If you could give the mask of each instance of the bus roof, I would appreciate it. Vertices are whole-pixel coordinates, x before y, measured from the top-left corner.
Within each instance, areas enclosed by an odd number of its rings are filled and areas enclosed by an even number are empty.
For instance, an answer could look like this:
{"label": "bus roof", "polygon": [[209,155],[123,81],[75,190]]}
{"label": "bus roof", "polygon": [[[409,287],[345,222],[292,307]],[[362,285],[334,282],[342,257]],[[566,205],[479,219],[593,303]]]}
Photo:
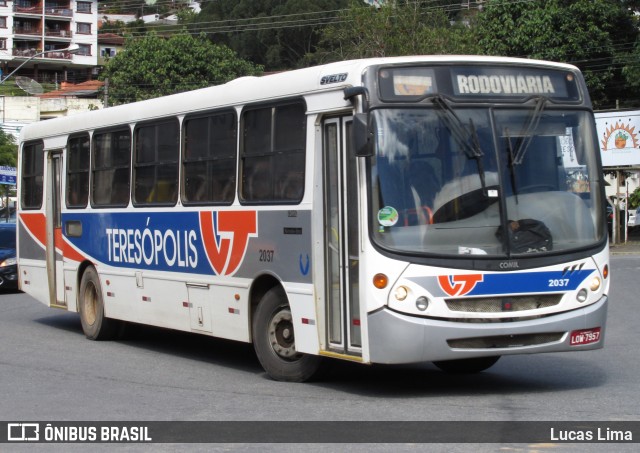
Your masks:
{"label": "bus roof", "polygon": [[412,63],[475,63],[512,64],[544,66],[572,70],[578,70],[573,65],[534,60],[500,57],[476,56],[408,56],[398,57],[375,58],[345,61],[256,77],[241,77],[224,84],[94,111],[82,113],[82,117],[75,115],[37,122],[25,126],[20,133],[20,142],[64,134],[70,134],[90,129],[103,128],[162,117],[179,115],[225,107],[231,107],[282,98],[289,98],[322,91],[341,89],[348,86],[356,86],[361,84],[362,74],[367,67],[374,65]]}

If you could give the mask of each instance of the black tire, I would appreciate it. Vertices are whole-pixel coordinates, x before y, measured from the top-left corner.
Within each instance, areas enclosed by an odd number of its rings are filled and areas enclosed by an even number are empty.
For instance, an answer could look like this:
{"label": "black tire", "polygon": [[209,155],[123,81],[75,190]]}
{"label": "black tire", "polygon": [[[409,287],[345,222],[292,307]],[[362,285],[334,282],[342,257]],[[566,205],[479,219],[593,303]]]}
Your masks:
{"label": "black tire", "polygon": [[80,291],[78,300],[80,316],[83,332],[88,339],[99,341],[104,340],[110,340],[115,338],[119,330],[120,325],[118,321],[107,318],[104,312],[104,305],[99,278],[95,268],[89,266],[83,274],[80,285]]}
{"label": "black tire", "polygon": [[481,372],[491,367],[499,360],[500,356],[493,356],[491,357],[483,357],[453,360],[437,361],[433,362],[435,366],[445,372],[453,374],[472,374]]}
{"label": "black tire", "polygon": [[314,375],[321,363],[321,357],[299,353],[295,349],[295,339],[290,308],[285,294],[282,288],[276,287],[268,291],[261,300],[253,316],[252,330],[254,347],[259,361],[266,372],[273,380],[292,382],[304,382]]}

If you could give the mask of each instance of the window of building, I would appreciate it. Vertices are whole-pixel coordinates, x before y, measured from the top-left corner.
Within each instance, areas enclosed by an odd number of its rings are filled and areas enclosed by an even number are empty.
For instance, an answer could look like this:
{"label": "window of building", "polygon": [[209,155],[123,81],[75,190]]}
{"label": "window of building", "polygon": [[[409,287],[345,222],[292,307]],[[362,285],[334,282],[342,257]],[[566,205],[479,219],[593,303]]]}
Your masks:
{"label": "window of building", "polygon": [[298,202],[302,199],[304,187],[306,125],[305,105],[301,102],[297,102],[269,107],[248,110],[243,113],[243,139],[241,157],[241,198],[243,202]]}
{"label": "window of building", "polygon": [[77,23],[77,33],[80,34],[91,34],[91,24],[89,23]]}
{"label": "window of building", "polygon": [[89,2],[84,2],[78,1],[77,3],[77,7],[76,11],[79,13],[91,13],[91,3]]}
{"label": "window of building", "polygon": [[67,171],[66,204],[68,208],[83,208],[87,206],[89,194],[89,173],[90,151],[90,142],[88,133],[83,135],[70,138],[67,147]]}
{"label": "window of building", "polygon": [[92,178],[91,195],[92,205],[98,207],[125,206],[129,203],[130,183],[131,139],[131,133],[128,127],[121,129],[95,133],[93,137],[92,160]]}
{"label": "window of building", "polygon": [[116,50],[115,48],[103,47],[100,51],[100,56],[104,58],[107,57],[114,57],[116,54]]}
{"label": "window of building", "polygon": [[[7,17],[5,16],[0,16],[0,28],[7,28]],[[4,6],[2,5],[0,5],[0,6]]]}
{"label": "window of building", "polygon": [[89,44],[78,44],[79,48],[79,49],[76,53],[76,55],[88,56],[92,56],[91,49],[91,45]]}
{"label": "window of building", "polygon": [[24,143],[22,151],[22,168],[21,172],[22,176],[21,181],[22,185],[21,194],[21,204],[23,209],[38,209],[42,206],[43,196],[44,149],[43,141]]}
{"label": "window of building", "polygon": [[133,184],[134,184],[134,205],[173,205],[177,202],[178,192],[179,144],[179,124],[177,118],[163,121],[137,126],[134,133],[135,143]]}
{"label": "window of building", "polygon": [[0,49],[4,49],[8,48],[6,46],[6,39],[4,38],[0,38]]}
{"label": "window of building", "polygon": [[229,111],[188,118],[184,121],[184,155],[183,159],[184,187],[183,197],[185,204],[193,204],[212,203],[231,204],[235,198],[236,176],[236,158],[237,124],[235,112]]}

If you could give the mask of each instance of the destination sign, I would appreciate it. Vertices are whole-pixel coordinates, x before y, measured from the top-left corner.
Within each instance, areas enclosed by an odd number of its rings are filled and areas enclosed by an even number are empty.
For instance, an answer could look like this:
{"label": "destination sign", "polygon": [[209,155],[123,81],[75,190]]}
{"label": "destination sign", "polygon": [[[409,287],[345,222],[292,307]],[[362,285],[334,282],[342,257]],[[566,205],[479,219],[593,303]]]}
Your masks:
{"label": "destination sign", "polygon": [[571,91],[576,92],[575,85],[575,76],[572,72],[521,67],[462,67],[452,69],[451,74],[454,96],[466,96],[473,95],[487,97],[525,97],[539,95],[557,99],[568,100],[574,97],[570,95]]}
{"label": "destination sign", "polygon": [[481,65],[381,68],[378,74],[378,79],[381,99],[386,101],[405,102],[418,101],[440,94],[452,97],[477,100],[520,99],[536,96],[544,96],[554,100],[569,101],[577,101],[581,99],[575,74],[570,71],[543,68],[531,66],[497,65],[489,66],[485,64]]}

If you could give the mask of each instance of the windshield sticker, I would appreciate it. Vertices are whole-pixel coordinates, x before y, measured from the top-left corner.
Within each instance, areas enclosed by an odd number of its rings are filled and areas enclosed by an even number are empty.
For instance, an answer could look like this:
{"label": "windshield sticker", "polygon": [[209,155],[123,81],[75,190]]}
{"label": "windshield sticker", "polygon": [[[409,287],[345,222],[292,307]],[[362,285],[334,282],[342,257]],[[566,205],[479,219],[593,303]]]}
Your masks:
{"label": "windshield sticker", "polygon": [[419,75],[396,75],[394,78],[394,94],[401,96],[422,96],[433,91],[433,83],[431,77]]}
{"label": "windshield sticker", "polygon": [[394,226],[398,221],[399,216],[398,212],[394,207],[387,206],[379,210],[378,215],[378,221],[381,226],[387,227]]}

